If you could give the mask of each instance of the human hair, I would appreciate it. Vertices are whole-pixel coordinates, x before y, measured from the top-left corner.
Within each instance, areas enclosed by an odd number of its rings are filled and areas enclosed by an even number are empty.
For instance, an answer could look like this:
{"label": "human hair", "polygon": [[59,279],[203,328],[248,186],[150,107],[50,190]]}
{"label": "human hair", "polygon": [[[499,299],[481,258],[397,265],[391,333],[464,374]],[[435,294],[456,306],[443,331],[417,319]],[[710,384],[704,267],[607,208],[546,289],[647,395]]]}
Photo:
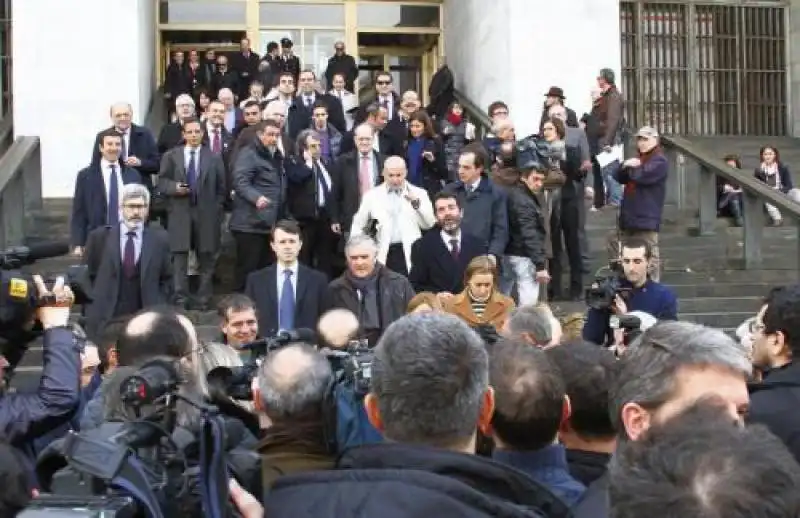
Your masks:
{"label": "human hair", "polygon": [[460,157],[471,153],[473,156],[473,165],[477,168],[484,169],[488,160],[485,149],[482,144],[473,141],[472,143],[465,145],[460,152]]}
{"label": "human hair", "polygon": [[266,50],[269,54],[270,53],[279,48],[279,47],[278,43],[274,41],[270,41],[267,45]]}
{"label": "human hair", "polygon": [[180,104],[190,104],[193,108],[197,105],[196,104],[195,100],[188,94],[181,94],[176,97],[175,102],[176,107]]}
{"label": "human hair", "polygon": [[508,321],[508,327],[512,334],[518,337],[524,333],[530,335],[537,345],[547,345],[553,339],[552,319],[552,315],[549,309],[543,308],[533,305],[525,305],[517,308],[511,312]]}
{"label": "human hair", "polygon": [[128,320],[127,318],[114,318],[106,325],[96,338],[92,338],[92,342],[97,346],[100,359],[100,369],[103,373],[109,365],[109,352],[113,349],[117,349],[117,345],[123,333]]}
{"label": "human hair", "polygon": [[260,135],[264,133],[267,128],[274,128],[280,130],[280,126],[279,123],[271,119],[266,119],[258,122],[255,126],[255,132]]}
{"label": "human hair", "polygon": [[192,117],[188,117],[181,122],[181,125],[182,131],[185,131],[186,126],[190,124],[196,123],[197,124],[202,128],[202,122],[199,118],[195,116],[190,116]]}
{"label": "human hair", "polygon": [[305,74],[310,74],[312,75],[312,79],[316,80],[316,74],[314,70],[310,68],[304,68],[300,73],[300,75]]}
{"label": "human hair", "polygon": [[267,356],[259,368],[258,383],[263,410],[272,421],[284,421],[303,416],[320,415],[322,411],[322,404],[333,377],[331,366],[327,359],[310,345],[297,343],[283,348]]}
{"label": "human hair", "polygon": [[239,367],[243,365],[242,359],[235,349],[226,344],[217,342],[208,342],[196,350],[193,359],[193,366],[196,372],[199,387],[202,393],[207,396],[209,395],[209,389],[207,380],[209,372],[217,367]]}
{"label": "human hair", "polygon": [[394,80],[393,79],[392,76],[390,72],[385,70],[383,71],[378,71],[375,76],[375,80],[376,84],[380,79],[382,77],[388,77],[390,82]]}
{"label": "human hair", "polygon": [[441,311],[443,308],[441,301],[435,293],[429,292],[421,292],[417,294],[409,301],[406,312],[408,314],[413,313],[418,308],[423,305],[428,305],[433,311]]}
{"label": "human hair", "polygon": [[490,351],[490,382],[495,394],[495,409],[492,419],[492,429],[494,434],[502,443],[505,449],[523,451],[535,451],[553,443],[556,437],[562,419],[566,393],[564,383],[557,368],[548,358],[543,351],[517,339],[512,340],[504,339],[494,344]]}
{"label": "human hair", "polygon": [[144,185],[136,183],[130,183],[123,186],[122,191],[121,204],[123,204],[127,201],[135,199],[142,199],[145,205],[149,207],[150,203],[150,192]]}
{"label": "human hair", "polygon": [[779,332],[783,334],[785,343],[792,353],[793,357],[800,355],[800,284],[792,284],[772,293],[763,316],[764,330],[765,335],[773,334]]}
{"label": "human hair", "polygon": [[312,129],[304,129],[297,135],[296,142],[296,153],[299,158],[303,158],[303,152],[308,149],[308,142],[309,138],[313,138],[315,140],[319,140],[319,137],[316,131]]}
{"label": "human hair", "polygon": [[291,78],[294,83],[294,74],[291,72],[286,71],[282,71],[278,76],[279,81],[285,77]]}
{"label": "human hair", "polygon": [[239,293],[232,293],[221,299],[217,306],[217,313],[219,317],[225,321],[227,321],[229,316],[229,312],[238,312],[255,309],[255,304],[253,300],[246,295]]}
{"label": "human hair", "polygon": [[365,111],[367,118],[371,118],[377,116],[380,111],[382,107],[376,103],[369,103],[366,108]]}
{"label": "human hair", "polygon": [[491,103],[488,107],[487,111],[487,115],[491,118],[493,117],[496,110],[501,108],[509,111],[508,105],[502,101],[497,100]]}
{"label": "human hair", "polygon": [[248,100],[250,101],[246,101],[242,107],[242,109],[246,109],[254,107],[254,106],[259,108],[260,111],[260,105],[259,101],[253,100]]}
{"label": "human hair", "polygon": [[734,162],[735,164],[735,168],[740,169],[742,168],[741,161],[740,157],[738,155],[734,154],[728,154],[723,157],[723,161],[727,163],[728,162]]}
{"label": "human hair", "polygon": [[454,200],[458,208],[461,209],[461,203],[458,197],[454,192],[448,191],[440,191],[434,196],[433,203],[434,210],[437,202],[441,200]]}
{"label": "human hair", "polygon": [[644,516],[663,518],[761,518],[792,517],[800,515],[800,467],[785,446],[764,425],[739,426],[731,419],[724,407],[713,400],[701,400],[682,413],[662,423],[655,423],[640,440],[621,443],[609,464],[609,501],[611,518],[640,518]]}
{"label": "human hair", "polygon": [[462,446],[474,438],[488,383],[488,355],[483,342],[476,333],[457,317],[443,313],[419,313],[406,316],[392,323],[384,333],[374,350],[371,391],[375,397],[387,440],[403,443],[414,443],[446,448]]}
{"label": "human hair", "polygon": [[562,119],[555,117],[548,117],[545,121],[545,123],[551,123],[553,126],[560,140],[564,140],[566,137],[566,127],[564,122]]}
{"label": "human hair", "polygon": [[620,249],[637,249],[641,248],[644,249],[645,259],[650,260],[652,257],[652,248],[649,243],[645,240],[640,238],[630,237],[632,238],[626,238],[622,241]]}
{"label": "human hair", "polygon": [[0,442],[0,479],[3,489],[0,499],[0,516],[7,517],[14,517],[27,507],[32,497],[29,489],[28,478],[29,473],[23,458],[19,452],[9,443],[4,438]]}
{"label": "human hair", "polygon": [[430,116],[423,110],[416,110],[409,118],[409,124],[415,121],[420,122],[423,126],[423,132],[422,136],[429,139],[434,139],[436,136]]}
{"label": "human hair", "polygon": [[177,312],[167,307],[145,309],[134,315],[127,323],[121,334],[117,343],[118,362],[120,366],[136,366],[155,357],[164,356],[174,359],[180,359],[189,353],[192,345],[191,337],[181,321]]}
{"label": "human hair", "polygon": [[609,408],[609,392],[615,376],[617,364],[614,354],[607,349],[582,341],[577,341],[546,349],[545,353],[558,368],[571,404],[571,413],[569,421],[574,432],[579,436],[589,439],[606,439],[615,437],[615,429],[610,417]]}
{"label": "human hair", "polygon": [[493,278],[496,287],[498,278],[498,271],[497,267],[490,257],[486,255],[481,255],[474,258],[469,262],[465,270],[464,277],[464,284],[467,285],[473,276],[483,274],[490,274]]}
{"label": "human hair", "polygon": [[743,379],[751,374],[752,368],[745,349],[722,331],[694,323],[663,321],[646,330],[627,350],[618,364],[618,375],[612,385],[609,396],[611,419],[621,438],[627,437],[621,418],[622,408],[629,403],[635,403],[647,410],[655,411],[671,399],[677,388],[677,376],[682,369],[712,367],[724,369],[742,375]]}
{"label": "human hair", "polygon": [[514,130],[515,126],[513,122],[510,118],[505,118],[495,121],[491,128],[491,132],[497,135],[504,130],[510,128]]}
{"label": "human hair", "polygon": [[761,147],[759,150],[759,160],[763,161],[763,156],[765,151],[767,150],[771,150],[774,152],[775,156],[775,161],[776,163],[780,163],[780,154],[777,148],[773,146],[769,145],[768,145]]}
{"label": "human hair", "polygon": [[106,138],[117,138],[121,140],[124,136],[114,128],[110,128],[100,132],[98,136],[98,141],[101,147],[106,144],[105,143]]}
{"label": "human hair", "polygon": [[301,229],[300,225],[297,221],[288,219],[284,219],[277,221],[273,227],[271,234],[272,235],[272,239],[274,242],[275,231],[280,230],[286,233],[296,236],[301,237]]}
{"label": "human hair", "polygon": [[352,235],[347,241],[345,247],[345,254],[349,254],[349,251],[354,248],[363,247],[367,247],[371,250],[373,254],[377,254],[378,246],[375,240],[368,236],[363,234],[358,234],[356,235]]}

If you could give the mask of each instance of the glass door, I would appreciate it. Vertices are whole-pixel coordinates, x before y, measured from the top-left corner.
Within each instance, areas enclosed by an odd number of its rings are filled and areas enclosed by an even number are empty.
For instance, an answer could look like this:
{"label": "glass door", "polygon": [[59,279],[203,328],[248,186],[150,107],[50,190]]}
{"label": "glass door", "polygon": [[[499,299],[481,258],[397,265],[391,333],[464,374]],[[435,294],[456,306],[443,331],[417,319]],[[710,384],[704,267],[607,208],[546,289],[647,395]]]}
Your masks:
{"label": "glass door", "polygon": [[375,49],[365,48],[359,50],[359,78],[360,94],[369,97],[368,91],[372,91],[375,77],[379,72],[388,71],[392,76],[395,91],[400,95],[407,90],[412,90],[423,93],[422,60],[422,55],[409,55],[409,49]]}

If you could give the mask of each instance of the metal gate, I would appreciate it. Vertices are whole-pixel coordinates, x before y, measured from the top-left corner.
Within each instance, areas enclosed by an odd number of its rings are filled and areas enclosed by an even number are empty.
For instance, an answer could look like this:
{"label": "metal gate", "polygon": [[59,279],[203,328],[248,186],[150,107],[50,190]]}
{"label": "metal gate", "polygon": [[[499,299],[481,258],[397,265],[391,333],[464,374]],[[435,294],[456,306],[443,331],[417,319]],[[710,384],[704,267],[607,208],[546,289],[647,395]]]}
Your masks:
{"label": "metal gate", "polygon": [[620,5],[622,48],[622,91],[626,101],[627,120],[638,124],[651,124],[668,134],[701,135],[787,135],[787,24],[784,0],[671,1],[623,0]]}

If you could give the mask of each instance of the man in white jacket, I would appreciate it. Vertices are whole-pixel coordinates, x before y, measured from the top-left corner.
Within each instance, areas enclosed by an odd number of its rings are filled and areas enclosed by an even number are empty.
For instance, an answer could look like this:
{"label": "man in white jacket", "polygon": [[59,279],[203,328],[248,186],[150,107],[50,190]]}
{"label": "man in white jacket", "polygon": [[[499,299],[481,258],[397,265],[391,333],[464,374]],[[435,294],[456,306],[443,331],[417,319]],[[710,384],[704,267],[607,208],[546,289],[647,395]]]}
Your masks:
{"label": "man in white jacket", "polygon": [[385,160],[383,170],[384,182],[366,192],[352,223],[351,235],[368,234],[377,241],[379,249],[377,259],[389,269],[406,276],[411,268],[411,251],[413,243],[421,237],[421,232],[430,228],[436,223],[431,202],[426,191],[407,182],[407,170],[405,162],[401,157],[391,156]]}

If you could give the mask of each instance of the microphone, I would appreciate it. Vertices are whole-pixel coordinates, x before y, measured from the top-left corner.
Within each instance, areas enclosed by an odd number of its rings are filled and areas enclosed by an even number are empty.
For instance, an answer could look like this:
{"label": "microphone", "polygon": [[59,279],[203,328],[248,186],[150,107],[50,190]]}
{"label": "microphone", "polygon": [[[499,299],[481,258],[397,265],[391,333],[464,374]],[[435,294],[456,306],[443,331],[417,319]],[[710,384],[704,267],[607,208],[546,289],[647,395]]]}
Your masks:
{"label": "microphone", "polygon": [[61,256],[69,253],[69,244],[61,241],[50,241],[35,244],[31,246],[23,246],[13,247],[0,252],[0,267],[7,269],[13,269],[32,264],[38,260]]}

